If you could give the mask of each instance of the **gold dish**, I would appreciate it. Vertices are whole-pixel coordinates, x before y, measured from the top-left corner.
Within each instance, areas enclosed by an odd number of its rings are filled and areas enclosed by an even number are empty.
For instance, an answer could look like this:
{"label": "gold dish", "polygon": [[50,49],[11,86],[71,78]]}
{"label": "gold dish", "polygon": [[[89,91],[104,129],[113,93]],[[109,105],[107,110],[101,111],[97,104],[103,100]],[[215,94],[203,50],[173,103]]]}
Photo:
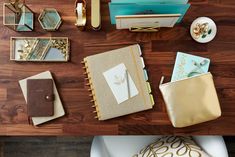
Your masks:
{"label": "gold dish", "polygon": [[11,51],[10,60],[19,61],[31,61],[50,62],[65,62],[69,60],[69,50],[70,46],[69,41],[67,37],[12,37],[11,40]]}

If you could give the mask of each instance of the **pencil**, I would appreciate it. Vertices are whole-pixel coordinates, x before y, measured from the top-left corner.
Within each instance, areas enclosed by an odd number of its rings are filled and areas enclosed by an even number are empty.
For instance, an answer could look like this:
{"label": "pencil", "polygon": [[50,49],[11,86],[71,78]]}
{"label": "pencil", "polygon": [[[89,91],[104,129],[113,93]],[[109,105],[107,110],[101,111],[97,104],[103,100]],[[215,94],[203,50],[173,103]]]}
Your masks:
{"label": "pencil", "polygon": [[128,91],[128,100],[130,97],[130,87],[129,82],[128,71],[126,69],[126,78]]}

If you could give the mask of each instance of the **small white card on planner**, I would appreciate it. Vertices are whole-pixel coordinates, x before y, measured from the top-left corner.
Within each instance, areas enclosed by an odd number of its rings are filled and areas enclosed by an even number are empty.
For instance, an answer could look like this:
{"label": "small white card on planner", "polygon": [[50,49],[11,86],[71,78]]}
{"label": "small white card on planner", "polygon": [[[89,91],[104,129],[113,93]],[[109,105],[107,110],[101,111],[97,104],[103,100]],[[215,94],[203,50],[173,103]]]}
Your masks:
{"label": "small white card on planner", "polygon": [[122,63],[114,67],[103,73],[104,76],[106,81],[108,84],[113,94],[116,99],[118,104],[119,104],[135,96],[139,93],[133,80],[127,70],[126,66]]}

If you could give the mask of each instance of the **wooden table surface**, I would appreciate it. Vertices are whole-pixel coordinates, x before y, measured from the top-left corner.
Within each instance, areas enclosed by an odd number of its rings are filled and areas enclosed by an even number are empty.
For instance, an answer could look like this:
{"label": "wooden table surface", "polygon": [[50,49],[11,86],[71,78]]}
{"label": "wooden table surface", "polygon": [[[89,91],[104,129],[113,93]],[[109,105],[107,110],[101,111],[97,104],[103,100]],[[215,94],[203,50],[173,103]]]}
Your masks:
{"label": "wooden table surface", "polygon": [[[35,32],[25,32],[23,33],[15,32],[2,25],[2,8],[3,0],[1,0],[0,15],[0,124],[0,135],[81,135],[88,135],[147,134],[164,134],[187,135],[195,135],[197,134],[210,135],[220,134],[225,135],[235,135],[235,26],[235,0],[190,0],[192,5],[181,24],[169,29],[162,29],[157,33],[131,33],[126,30],[116,30],[114,26],[110,24],[108,6],[108,0],[102,0],[102,30],[97,32],[93,31],[88,27],[87,32],[79,32],[74,25],[75,18],[74,11],[74,0],[26,0],[28,5],[36,14],[37,18],[41,9],[47,7],[57,8],[64,22],[58,32],[47,32],[42,29],[36,20]],[[81,61],[86,56],[122,47],[136,43],[140,44],[142,48],[156,104],[152,110],[137,113],[105,121],[99,121],[94,118],[92,103],[89,103],[90,98],[85,83]],[[192,54],[207,57],[211,59],[210,71],[214,75],[214,79],[219,98],[221,103],[222,115],[219,119],[185,128],[177,129],[172,126],[168,118],[163,100],[158,87],[159,82],[162,75],[166,76],[168,81],[171,76],[177,51],[188,52]],[[47,70],[50,70],[53,74],[66,111],[66,116],[40,126],[36,128],[28,124],[26,104],[17,81]],[[10,52],[9,41],[11,36],[29,36],[33,37],[38,36],[67,36],[71,41],[71,60],[67,63],[21,63],[8,60]],[[215,39],[211,42],[207,44],[200,44],[195,42],[190,36],[189,31],[190,25],[194,19],[201,16],[207,16],[212,18],[216,22],[218,29],[218,33]],[[90,4],[88,4],[88,26],[90,26]]]}

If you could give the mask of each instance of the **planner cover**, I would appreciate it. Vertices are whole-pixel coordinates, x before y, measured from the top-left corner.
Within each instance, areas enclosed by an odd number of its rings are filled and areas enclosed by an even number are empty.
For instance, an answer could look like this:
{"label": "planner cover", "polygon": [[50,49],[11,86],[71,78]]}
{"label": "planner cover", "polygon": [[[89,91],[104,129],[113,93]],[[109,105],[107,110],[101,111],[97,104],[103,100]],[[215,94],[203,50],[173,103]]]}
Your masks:
{"label": "planner cover", "polygon": [[[62,103],[60,99],[60,97],[55,84],[53,80],[54,101],[54,115],[49,117],[32,117],[33,126],[34,125],[39,125],[52,120],[63,116],[65,115],[65,112]],[[20,86],[23,93],[25,99],[27,104],[27,80],[30,79],[53,79],[52,75],[51,75],[50,71],[47,71],[27,78],[19,81]]]}
{"label": "planner cover", "polygon": [[147,14],[181,14],[181,16],[178,20],[177,23],[181,22],[188,9],[190,6],[190,4],[161,4],[153,2],[148,2],[150,3],[145,2],[147,3],[109,3],[109,7],[111,22],[112,24],[116,24],[115,18],[116,16],[127,15]]}
{"label": "planner cover", "polygon": [[100,120],[104,120],[129,114],[153,108],[154,103],[149,82],[143,59],[141,56],[141,51],[139,45],[133,45],[124,48],[118,49],[95,55],[86,57],[83,62],[85,66],[87,77],[89,88],[93,97],[94,107],[97,114],[96,118]]}
{"label": "planner cover", "polygon": [[194,76],[197,75],[205,73],[207,73],[209,68],[210,63],[210,59],[202,57],[189,54],[184,53],[182,52],[178,52],[176,58],[176,59],[172,76],[171,81],[171,82]]}
{"label": "planner cover", "polygon": [[54,99],[53,84],[53,80],[51,79],[28,79],[27,82],[27,102],[28,116],[31,117],[46,117],[53,116],[54,114]]}

